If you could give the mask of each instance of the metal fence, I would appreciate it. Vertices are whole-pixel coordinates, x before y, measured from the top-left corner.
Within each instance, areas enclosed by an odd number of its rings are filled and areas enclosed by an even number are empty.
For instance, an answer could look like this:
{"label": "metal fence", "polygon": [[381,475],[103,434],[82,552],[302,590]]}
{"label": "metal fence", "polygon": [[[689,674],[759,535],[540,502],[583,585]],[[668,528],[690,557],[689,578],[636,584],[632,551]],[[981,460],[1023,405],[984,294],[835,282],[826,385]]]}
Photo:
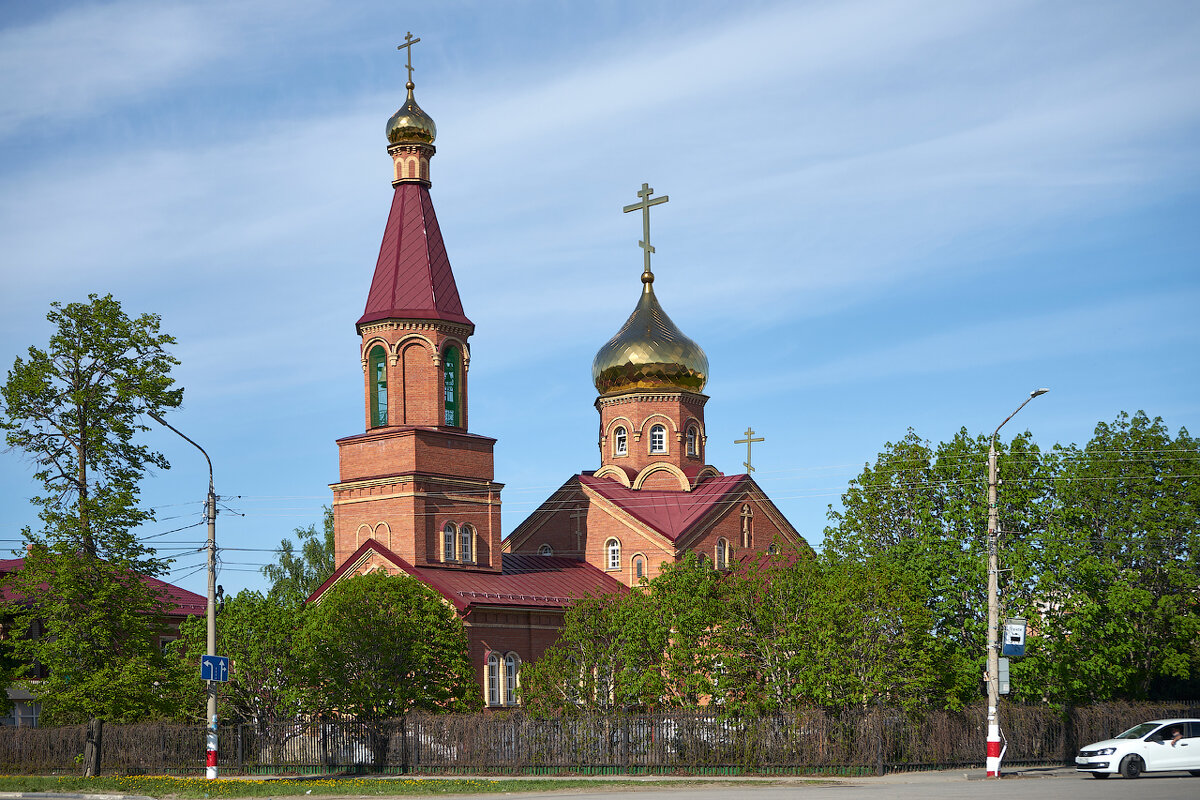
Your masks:
{"label": "metal fence", "polygon": [[[426,773],[523,774],[627,774],[663,772],[702,774],[880,774],[884,772],[982,765],[987,726],[982,706],[959,712],[933,712],[915,715],[891,708],[798,711],[748,718],[722,715],[718,710],[631,714],[575,714],[541,718],[517,712],[458,715],[417,715],[372,723],[353,721],[311,722],[265,728],[245,724],[221,727],[219,761],[224,772],[237,774]],[[1005,764],[1069,764],[1080,745],[1108,737],[1144,719],[1200,715],[1196,703],[1107,703],[1061,711],[1042,706],[1005,705],[1001,714],[1007,745]],[[204,770],[205,734],[202,726],[143,724],[104,726],[102,772],[126,774],[199,774]],[[0,729],[0,772],[15,773],[75,772],[83,749],[85,726]]]}

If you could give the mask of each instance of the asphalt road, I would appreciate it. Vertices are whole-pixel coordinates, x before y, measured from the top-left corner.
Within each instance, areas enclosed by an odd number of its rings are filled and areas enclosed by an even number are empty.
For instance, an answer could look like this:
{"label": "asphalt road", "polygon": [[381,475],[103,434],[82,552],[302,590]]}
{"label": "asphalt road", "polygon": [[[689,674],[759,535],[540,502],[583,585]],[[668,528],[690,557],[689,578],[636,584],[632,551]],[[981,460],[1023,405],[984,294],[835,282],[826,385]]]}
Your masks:
{"label": "asphalt road", "polygon": [[983,800],[990,798],[1009,800],[1106,800],[1110,798],[1136,798],[1140,800],[1200,800],[1200,780],[1184,773],[1144,776],[1131,782],[1116,775],[1105,782],[1064,769],[1043,771],[1023,776],[1013,775],[1000,780],[969,779],[963,772],[911,773],[874,778],[844,779],[831,784],[819,785],[791,780],[722,782],[711,787],[656,788],[653,781],[647,781],[645,787],[624,788],[607,791],[600,782],[595,789],[553,794],[519,793],[501,795],[507,800],[544,800],[548,797],[565,796],[577,800],[628,800],[632,797],[643,798],[714,800],[902,800]]}

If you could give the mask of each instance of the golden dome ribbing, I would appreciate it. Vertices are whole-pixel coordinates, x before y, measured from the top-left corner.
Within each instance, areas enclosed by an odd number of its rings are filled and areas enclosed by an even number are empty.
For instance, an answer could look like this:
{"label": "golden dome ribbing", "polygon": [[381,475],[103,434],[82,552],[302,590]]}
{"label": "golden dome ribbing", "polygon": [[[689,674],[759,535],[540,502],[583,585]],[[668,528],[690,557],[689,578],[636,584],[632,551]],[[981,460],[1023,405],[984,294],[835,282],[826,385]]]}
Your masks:
{"label": "golden dome ribbing", "polygon": [[644,287],[636,307],[621,329],[596,353],[592,368],[594,385],[601,396],[638,389],[682,390],[700,393],[708,378],[708,360],[703,350],[679,330],[661,307],[653,291],[653,273],[645,272],[642,276]]}

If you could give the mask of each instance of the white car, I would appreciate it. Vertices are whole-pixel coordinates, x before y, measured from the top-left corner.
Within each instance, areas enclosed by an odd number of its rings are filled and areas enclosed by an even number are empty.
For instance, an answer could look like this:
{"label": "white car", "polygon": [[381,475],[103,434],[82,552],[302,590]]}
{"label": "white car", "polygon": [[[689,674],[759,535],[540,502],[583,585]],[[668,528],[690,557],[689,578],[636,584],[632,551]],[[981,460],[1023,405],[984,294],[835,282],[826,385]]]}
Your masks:
{"label": "white car", "polygon": [[1095,778],[1106,778],[1119,771],[1125,778],[1135,778],[1144,772],[1152,772],[1185,770],[1200,778],[1200,719],[1170,719],[1151,721],[1139,724],[1113,738],[1088,745],[1080,750],[1075,760],[1078,771],[1091,773]]}

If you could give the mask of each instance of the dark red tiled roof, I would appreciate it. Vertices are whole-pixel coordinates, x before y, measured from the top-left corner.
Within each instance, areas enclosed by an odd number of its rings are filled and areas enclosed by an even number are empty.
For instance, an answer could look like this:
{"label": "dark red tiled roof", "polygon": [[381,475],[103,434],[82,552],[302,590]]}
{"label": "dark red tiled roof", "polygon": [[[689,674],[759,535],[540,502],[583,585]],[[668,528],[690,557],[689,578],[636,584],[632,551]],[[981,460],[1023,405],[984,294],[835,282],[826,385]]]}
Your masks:
{"label": "dark red tiled roof", "polygon": [[578,478],[581,484],[673,541],[677,540],[688,532],[692,526],[723,503],[734,502],[731,498],[746,479],[746,475],[722,475],[705,480],[690,492],[665,490],[629,489],[612,480],[582,475]]}
{"label": "dark red tiled roof", "polygon": [[[207,606],[207,599],[195,593],[153,577],[141,576],[142,581],[156,590],[165,597],[172,607],[170,613],[174,615],[197,616],[205,614]],[[0,576],[12,573],[24,568],[24,558],[17,559],[0,559]],[[0,599],[13,599],[6,588],[0,591]]]}
{"label": "dark red tiled roof", "polygon": [[358,321],[358,325],[390,318],[435,319],[472,325],[463,310],[434,209],[426,186],[415,183],[401,183],[396,188],[364,314]]}
{"label": "dark red tiled roof", "polygon": [[583,595],[627,591],[624,584],[588,563],[565,558],[533,555],[504,553],[502,557],[503,573],[490,573],[447,568],[414,566],[373,539],[367,539],[309,599],[311,601],[321,596],[366,551],[373,550],[392,562],[398,569],[420,580],[442,595],[461,611],[473,606],[512,606],[562,609]]}

